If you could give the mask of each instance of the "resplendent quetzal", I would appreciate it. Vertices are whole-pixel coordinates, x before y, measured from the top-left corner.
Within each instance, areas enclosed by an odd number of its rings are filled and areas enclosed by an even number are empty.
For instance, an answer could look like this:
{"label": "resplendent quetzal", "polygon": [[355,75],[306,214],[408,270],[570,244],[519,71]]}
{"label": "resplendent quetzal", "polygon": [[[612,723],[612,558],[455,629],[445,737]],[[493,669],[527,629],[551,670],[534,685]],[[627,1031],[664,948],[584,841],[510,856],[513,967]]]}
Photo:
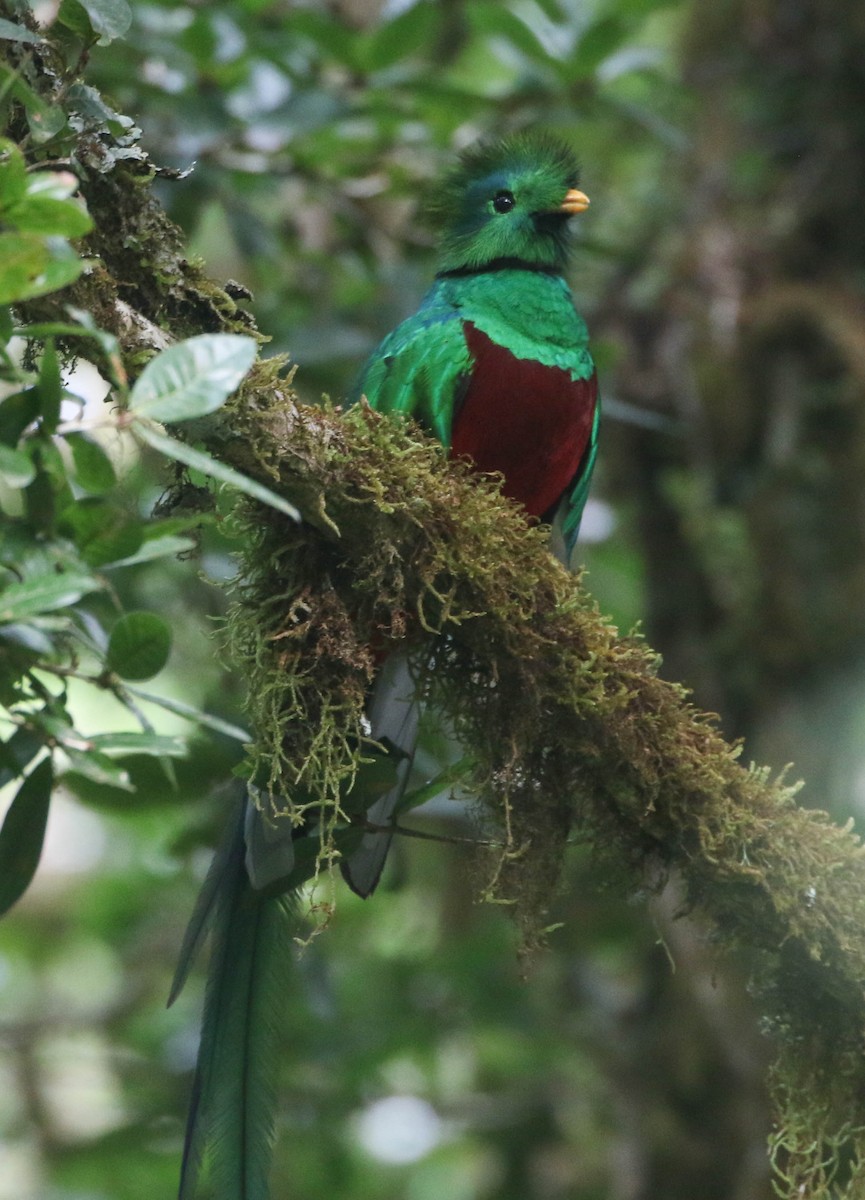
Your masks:
{"label": "resplendent quetzal", "polygon": [[[547,136],[519,135],[470,149],[439,187],[430,208],[440,228],[439,272],[417,311],[386,337],[367,362],[353,394],[381,412],[410,414],[456,456],[468,456],[479,471],[502,474],[504,494],[521,503],[531,518],[552,524],[552,550],[566,562],[578,532],[596,454],[598,418],[597,384],[585,324],[575,310],[563,273],[568,257],[568,218],[589,206],[578,186],[578,170],[570,150]],[[179,1198],[192,1200],[204,1151],[210,1160],[211,1194],[218,1200],[265,1200],[274,1122],[274,1032],[292,953],[291,891],[309,875],[296,867],[296,831],[264,816],[248,798],[215,858],[188,928],[170,999],[177,996],[208,925],[214,929],[201,1040],[188,1121]],[[392,653],[381,666],[367,706],[371,738],[398,752],[397,784],[367,810],[370,824],[388,826],[408,779],[417,731],[417,705],[406,654]],[[375,890],[389,846],[390,833],[369,832],[341,866],[349,885],[363,897]]]}

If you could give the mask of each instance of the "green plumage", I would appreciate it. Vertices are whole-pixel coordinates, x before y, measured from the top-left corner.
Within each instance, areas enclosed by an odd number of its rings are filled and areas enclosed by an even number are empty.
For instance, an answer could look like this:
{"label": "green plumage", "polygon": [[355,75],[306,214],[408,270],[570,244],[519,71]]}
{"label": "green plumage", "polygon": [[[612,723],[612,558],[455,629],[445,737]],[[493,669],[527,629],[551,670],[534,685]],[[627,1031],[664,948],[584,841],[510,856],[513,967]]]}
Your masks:
{"label": "green plumage", "polygon": [[[472,149],[438,188],[431,208],[441,230],[440,271],[418,310],[387,337],[370,358],[354,392],[381,412],[407,414],[422,423],[450,452],[471,458],[479,470],[502,475],[504,492],[523,505],[529,517],[553,522],[555,550],[564,558],[577,535],[597,450],[598,411],[594,370],[585,327],[562,276],[568,252],[567,222],[589,202],[577,189],[577,167],[569,151],[550,139],[521,136]],[[193,1200],[202,1163],[208,1166],[213,1200],[265,1200],[274,1124],[276,1025],[291,971],[292,907],[278,892],[293,889],[315,869],[309,832],[267,821],[248,798],[216,857],[188,927],[170,999],[176,998],[208,926],[213,932],[203,1025],[184,1150],[179,1200]],[[366,707],[371,738],[396,751],[395,783],[379,788],[367,814],[380,829],[345,828],[343,872],[351,887],[364,897],[374,892],[390,842],[390,822],[408,778],[417,732],[418,704],[407,652],[393,652],[381,666]]]}

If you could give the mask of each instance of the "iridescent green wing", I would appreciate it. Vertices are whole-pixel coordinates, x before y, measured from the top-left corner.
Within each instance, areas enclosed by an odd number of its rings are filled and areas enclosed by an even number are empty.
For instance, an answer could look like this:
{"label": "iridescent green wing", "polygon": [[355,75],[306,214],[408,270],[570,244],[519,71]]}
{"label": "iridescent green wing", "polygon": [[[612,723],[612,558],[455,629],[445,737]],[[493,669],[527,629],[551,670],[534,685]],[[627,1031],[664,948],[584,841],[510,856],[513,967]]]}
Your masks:
{"label": "iridescent green wing", "polygon": [[404,413],[418,421],[446,446],[450,446],[452,418],[469,380],[472,362],[463,332],[463,319],[459,310],[445,300],[440,286],[436,285],[425,298],[417,312],[399,325],[375,350],[368,361],[352,394],[352,400],[365,396],[371,407],[383,413]]}
{"label": "iridescent green wing", "polygon": [[594,416],[589,441],[578,473],[567,501],[562,520],[562,532],[565,542],[567,554],[570,555],[578,536],[581,520],[589,492],[598,449],[598,434],[601,408],[600,399],[597,390],[597,378],[594,373],[591,378],[594,394]]}

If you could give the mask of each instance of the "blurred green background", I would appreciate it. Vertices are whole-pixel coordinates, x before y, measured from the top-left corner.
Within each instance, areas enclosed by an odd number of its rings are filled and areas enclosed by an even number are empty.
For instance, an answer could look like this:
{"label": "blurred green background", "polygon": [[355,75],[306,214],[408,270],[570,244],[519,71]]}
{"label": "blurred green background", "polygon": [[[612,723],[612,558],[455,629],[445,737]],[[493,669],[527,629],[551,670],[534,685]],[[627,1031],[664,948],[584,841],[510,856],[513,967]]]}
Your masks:
{"label": "blurred green background", "polygon": [[[158,183],[159,196],[215,279],[242,283],[272,351],[291,353],[303,397],[341,396],[374,342],[417,304],[434,268],[422,204],[456,150],[483,135],[543,126],[577,147],[592,208],[579,223],[571,284],[592,332],[606,406],[600,467],[578,552],[591,590],[624,631],[638,623],[665,658],[664,674],[687,683],[752,758],[806,777],[803,799],[845,820],[862,802],[865,714],[865,221],[865,8],[846,0],[408,0],[211,0],[206,3],[135,3],[128,37],[93,51],[87,78],[141,126],[152,159],[190,174]],[[453,847],[401,841],[383,888],[366,904],[341,890],[333,923],[300,954],[286,1012],[275,1200],[768,1200],[772,1193],[764,1145],[771,1121],[763,1083],[768,1054],[746,992],[747,961],[719,961],[698,923],[680,917],[674,883],[644,904],[605,888],[586,853],[575,853],[550,918],[563,923],[544,954],[521,964],[505,912],[475,905],[470,860]],[[0,927],[0,1200],[146,1200],[174,1194],[202,995],[200,975],[170,1012],[163,1006],[183,927],[226,809],[217,792],[241,753],[238,742],[202,730],[176,768],[176,790],[148,760],[128,764],[140,789],[134,796],[83,785],[53,808],[46,855],[33,888]],[[154,689],[243,725],[243,686],[209,641],[231,567],[231,537],[207,530],[200,559],[133,566],[116,583],[126,608],[154,608],[174,626],[174,653]],[[130,464],[122,480],[130,504],[145,509],[159,495],[159,474],[147,459]],[[460,806],[440,804],[424,828],[470,833]],[[125,715],[86,695],[87,723],[104,729]],[[162,716],[160,730],[189,732],[186,722]],[[39,2],[34,11],[49,23],[57,6]]]}

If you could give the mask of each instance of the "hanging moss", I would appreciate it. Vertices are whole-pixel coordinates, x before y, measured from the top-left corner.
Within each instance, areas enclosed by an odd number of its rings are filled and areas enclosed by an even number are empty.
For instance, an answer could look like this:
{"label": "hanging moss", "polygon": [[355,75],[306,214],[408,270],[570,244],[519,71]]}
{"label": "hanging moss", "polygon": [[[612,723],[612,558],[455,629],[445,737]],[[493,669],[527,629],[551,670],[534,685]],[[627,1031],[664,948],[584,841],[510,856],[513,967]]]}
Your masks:
{"label": "hanging moss", "polygon": [[[452,715],[456,731],[474,757],[478,804],[503,835],[478,891],[511,907],[529,946],[538,940],[568,840],[590,841],[611,872],[642,889],[674,871],[683,881],[688,904],[707,916],[721,945],[746,947],[754,964],[754,987],[778,1051],[773,1083],[779,1118],[773,1149],[782,1196],[859,1200],[865,1186],[863,1112],[865,1085],[865,865],[859,839],[821,813],[797,807],[794,786],[739,763],[739,749],[723,742],[711,718],[693,710],[682,688],[658,679],[656,655],[639,639],[619,636],[581,586],[546,553],[544,532],[527,528],[518,510],[410,426],[382,419],[362,406],[347,412],[299,407],[277,361],[260,365],[231,407],[193,428],[193,435],[232,465],[283,491],[305,514],[301,527],[265,507],[246,507],[243,516],[247,548],[229,622],[230,642],[248,682],[255,736],[252,766],[286,802],[288,820],[294,795],[325,812],[324,839],[362,753],[361,714],[377,650],[407,639],[435,656],[428,690]],[[130,372],[166,337],[252,328],[232,298],[183,257],[180,239],[150,192],[150,171],[120,165],[84,180],[100,265],[78,294],[62,293],[39,301],[46,318],[63,319],[63,305],[87,300],[101,324],[118,334]],[[36,58],[29,82],[38,87]]]}

